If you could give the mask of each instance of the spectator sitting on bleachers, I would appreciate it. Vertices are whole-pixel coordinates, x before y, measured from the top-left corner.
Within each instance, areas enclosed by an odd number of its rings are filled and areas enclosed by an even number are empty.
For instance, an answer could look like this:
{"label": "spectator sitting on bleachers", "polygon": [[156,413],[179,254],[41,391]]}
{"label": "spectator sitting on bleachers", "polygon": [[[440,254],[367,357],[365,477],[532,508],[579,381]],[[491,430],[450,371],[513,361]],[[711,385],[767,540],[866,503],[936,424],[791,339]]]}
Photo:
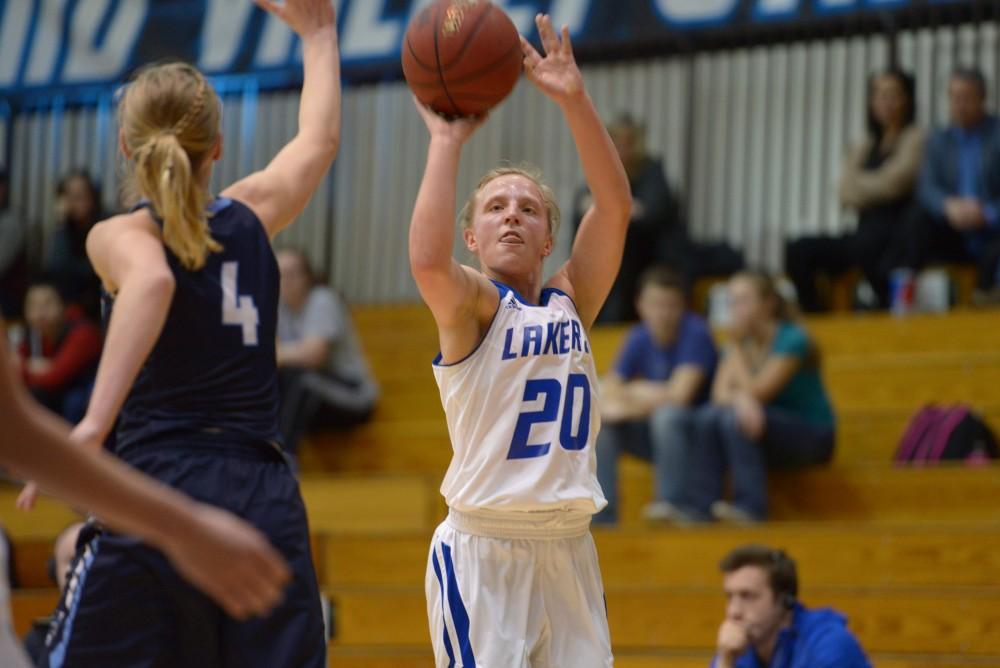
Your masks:
{"label": "spectator sitting on bleachers", "polygon": [[974,69],[959,69],[952,75],[948,89],[951,125],[934,130],[929,139],[917,191],[919,205],[909,218],[911,245],[907,264],[916,270],[932,262],[976,264],[978,270],[978,289],[984,292],[995,291],[998,285],[998,261],[1000,257],[1000,119],[986,113],[986,82],[982,73]]}
{"label": "spectator sitting on bleachers", "polygon": [[703,319],[688,310],[685,301],[685,286],[680,276],[666,268],[655,266],[646,270],[640,279],[637,306],[641,321],[629,331],[613,368],[602,384],[602,428],[597,440],[597,475],[609,505],[595,517],[595,522],[614,522],[617,518],[617,459],[622,451],[653,461],[656,481],[655,501],[644,510],[644,517],[653,520],[683,519],[677,510],[683,486],[686,451],[691,445],[692,407],[707,401],[717,361],[716,351],[709,328]]}
{"label": "spectator sitting on bleachers", "polygon": [[279,423],[286,449],[293,454],[304,432],[311,427],[345,428],[368,421],[379,396],[379,389],[366,362],[348,310],[339,295],[327,287],[317,284],[305,255],[299,251],[282,250],[277,255],[281,279],[281,298],[279,304],[277,358],[281,399]]}
{"label": "spectator sitting on bleachers", "polygon": [[101,352],[102,338],[99,328],[85,317],[77,306],[67,306],[53,281],[39,280],[30,284],[25,301],[25,321],[27,334],[21,343],[18,358],[22,374],[28,387],[37,400],[72,424],[77,423],[85,414]]}
{"label": "spectator sitting on bleachers", "polygon": [[841,205],[858,213],[857,229],[852,233],[835,237],[807,237],[787,243],[785,253],[785,267],[796,288],[800,306],[807,312],[826,311],[830,305],[821,303],[816,282],[819,275],[838,276],[855,267],[860,267],[873,290],[879,307],[887,308],[889,304],[889,275],[897,262],[896,249],[904,240],[906,212],[911,202],[923,155],[924,133],[915,123],[915,82],[912,76],[897,69],[891,69],[873,77],[869,86],[867,136],[848,153],[842,165],[839,190]]}
{"label": "spectator sitting on bleachers", "polygon": [[[645,142],[645,127],[625,113],[609,125],[608,130],[627,173],[633,200],[631,215],[620,271],[598,318],[598,322],[614,322],[635,321],[637,317],[634,300],[639,278],[644,270],[658,261],[666,261],[675,266],[686,259],[685,250],[689,244],[678,201],[666,180],[662,161],[648,154]],[[577,195],[574,219],[577,230],[591,202],[589,191],[584,188]]]}
{"label": "spectator sitting on bleachers", "polygon": [[720,563],[726,600],[726,615],[718,633],[716,656],[712,663],[713,668],[760,668],[766,666],[779,666],[783,668],[870,668],[870,664],[861,646],[849,629],[845,617],[833,609],[807,609],[798,599],[799,584],[796,563],[782,551],[763,546],[749,545],[732,550]]}
{"label": "spectator sitting on bleachers", "polygon": [[[818,350],[804,328],[793,320],[789,307],[768,275],[745,271],[731,278],[728,293],[733,339],[725,353],[713,385],[713,404],[699,409],[695,417],[695,445],[689,450],[690,468],[686,480],[685,498],[692,503],[686,510],[696,518],[746,523],[764,520],[767,513],[767,468],[795,468],[829,462],[833,452],[835,418],[821,378]],[[723,501],[723,478],[727,469],[731,474],[734,502]]]}
{"label": "spectator sitting on bleachers", "polygon": [[[663,161],[647,152],[645,125],[628,114],[622,114],[607,127],[628,176],[632,198],[631,218],[626,238],[620,271],[596,320],[601,323],[634,322],[638,316],[634,299],[641,274],[648,267],[660,263],[674,267],[689,285],[701,277],[727,275],[744,268],[743,255],[725,243],[697,243],[690,238],[680,198],[667,182]],[[590,192],[584,187],[577,194],[574,210],[575,231],[579,229],[583,214],[591,204]]]}
{"label": "spectator sitting on bleachers", "polygon": [[68,303],[79,304],[90,318],[99,317],[100,293],[100,282],[89,261],[86,251],[86,238],[92,227],[104,217],[99,187],[86,170],[79,169],[68,172],[59,182],[57,188],[57,209],[59,221],[51,233],[45,250],[43,268],[56,284]]}
{"label": "spectator sitting on bleachers", "polygon": [[9,203],[9,175],[6,169],[0,167],[0,314],[10,318],[20,318],[22,310],[27,268],[27,231],[23,220],[18,216]]}

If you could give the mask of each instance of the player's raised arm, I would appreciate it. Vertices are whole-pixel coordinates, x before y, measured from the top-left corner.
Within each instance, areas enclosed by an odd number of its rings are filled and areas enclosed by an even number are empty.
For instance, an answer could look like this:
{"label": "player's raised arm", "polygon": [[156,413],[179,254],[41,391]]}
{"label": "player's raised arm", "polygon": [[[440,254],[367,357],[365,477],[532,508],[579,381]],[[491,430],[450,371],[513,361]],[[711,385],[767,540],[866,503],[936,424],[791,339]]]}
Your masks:
{"label": "player's raised arm", "polygon": [[256,213],[272,238],[295,219],[305,207],[335,158],[339,145],[341,117],[340,66],[335,14],[332,0],[287,0],[280,2],[269,0],[255,0],[257,4],[287,23],[302,40],[304,79],[300,100],[298,133],[272,160],[266,168],[231,185],[221,195],[243,201]]}
{"label": "player's raised arm", "polygon": [[558,104],[566,119],[574,140],[593,202],[583,217],[570,259],[549,283],[572,295],[585,325],[589,327],[595,319],[618,273],[630,214],[631,194],[625,170],[611,140],[584,87],[583,79],[574,59],[568,29],[563,27],[561,37],[555,32],[549,16],[539,14],[535,20],[545,53],[544,57],[529,43],[522,38],[525,74],[540,90]]}
{"label": "player's raised arm", "polygon": [[418,110],[425,122],[431,135],[426,166],[412,216],[409,237],[409,250],[411,270],[421,294],[437,321],[441,335],[442,351],[446,360],[450,357],[461,357],[478,343],[481,333],[477,316],[480,291],[486,281],[479,272],[459,264],[453,258],[456,194],[456,184],[462,146],[484,119],[461,119],[448,121],[415,101]]}

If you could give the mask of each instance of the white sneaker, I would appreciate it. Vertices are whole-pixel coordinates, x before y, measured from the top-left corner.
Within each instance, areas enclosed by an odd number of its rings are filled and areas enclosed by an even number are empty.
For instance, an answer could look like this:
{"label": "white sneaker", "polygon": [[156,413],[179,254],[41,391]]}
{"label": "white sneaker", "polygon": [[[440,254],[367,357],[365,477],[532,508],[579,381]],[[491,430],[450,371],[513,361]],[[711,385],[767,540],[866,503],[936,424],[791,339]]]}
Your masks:
{"label": "white sneaker", "polygon": [[695,523],[694,518],[686,512],[667,501],[659,500],[650,503],[643,508],[641,514],[642,519],[649,522],[675,523],[683,525]]}
{"label": "white sneaker", "polygon": [[713,503],[710,508],[711,515],[718,521],[747,526],[759,524],[761,520],[757,518],[747,511],[729,502],[720,500]]}

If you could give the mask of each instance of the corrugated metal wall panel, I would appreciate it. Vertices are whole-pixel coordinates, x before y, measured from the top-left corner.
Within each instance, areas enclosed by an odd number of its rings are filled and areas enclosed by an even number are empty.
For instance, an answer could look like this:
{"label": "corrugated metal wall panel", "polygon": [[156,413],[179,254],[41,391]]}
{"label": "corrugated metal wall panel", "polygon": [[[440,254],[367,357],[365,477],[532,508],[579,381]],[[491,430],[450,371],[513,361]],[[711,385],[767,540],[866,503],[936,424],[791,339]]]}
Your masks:
{"label": "corrugated metal wall panel", "polygon": [[[699,239],[725,239],[744,248],[751,263],[778,269],[783,239],[804,234],[836,233],[851,225],[851,217],[839,209],[835,186],[843,153],[863,133],[867,75],[888,63],[888,42],[883,36],[869,36],[584,67],[589,90],[603,118],[610,120],[625,112],[645,122],[650,153],[662,157],[668,177],[685,199],[692,234]],[[407,262],[407,229],[426,154],[427,135],[402,82],[346,89],[344,98],[342,146],[338,160],[299,221],[279,237],[278,245],[299,246],[349,299],[367,302],[407,300],[417,296]],[[64,112],[58,108],[21,114],[13,120],[9,138],[0,133],[0,156],[10,147],[13,203],[33,222],[37,248],[55,215],[54,187],[61,172],[82,165],[100,177],[108,206],[115,204],[118,191],[117,124],[110,94],[92,108]],[[584,181],[571,138],[556,107],[524,81],[469,143],[463,155],[456,206],[460,207],[480,175],[500,162],[532,162],[541,167],[558,196],[565,223],[547,270],[552,271],[568,257],[572,237],[574,196]],[[1000,29],[993,23],[899,34],[897,58],[903,67],[916,73],[918,118],[925,125],[947,120],[946,81],[955,64],[973,62],[982,67],[994,91],[1000,84]],[[224,87],[225,154],[212,181],[215,189],[263,166],[296,131],[298,98],[294,93],[258,93],[252,82]],[[456,229],[456,248],[463,259],[461,235]]]}
{"label": "corrugated metal wall panel", "polygon": [[762,168],[763,196],[760,214],[756,220],[755,235],[759,240],[754,246],[747,248],[747,260],[755,264],[766,264],[762,259],[781,252],[774,241],[759,231],[773,229],[778,221],[786,219],[789,206],[789,181],[790,167],[786,157],[789,153],[789,134],[784,123],[791,103],[788,81],[793,57],[790,47],[781,47],[765,51],[768,77],[765,89],[767,102],[763,123],[763,133],[766,139],[764,160]]}

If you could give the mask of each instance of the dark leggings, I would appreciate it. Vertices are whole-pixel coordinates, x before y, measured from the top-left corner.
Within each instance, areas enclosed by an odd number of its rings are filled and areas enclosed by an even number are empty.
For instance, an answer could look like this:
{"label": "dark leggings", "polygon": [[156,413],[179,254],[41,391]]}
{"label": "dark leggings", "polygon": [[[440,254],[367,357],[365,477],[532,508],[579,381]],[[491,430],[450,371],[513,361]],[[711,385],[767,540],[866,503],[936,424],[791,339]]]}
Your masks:
{"label": "dark leggings", "polygon": [[856,267],[860,268],[876,293],[880,306],[884,308],[888,306],[888,277],[894,267],[900,226],[899,221],[884,219],[862,220],[857,230],[852,234],[836,237],[812,237],[802,238],[788,243],[785,250],[786,271],[795,285],[801,308],[808,313],[825,310],[826,305],[821,302],[817,289],[817,279],[820,275],[839,276]]}
{"label": "dark leggings", "polygon": [[735,505],[759,519],[767,516],[767,468],[800,468],[826,463],[832,456],[834,444],[834,428],[812,423],[791,412],[775,407],[765,407],[766,427],[764,437],[758,443],[745,436],[741,430],[734,411],[730,406],[710,405],[698,410],[695,419],[696,446],[691,451],[687,497],[694,506],[690,509],[695,515],[707,517],[713,502],[722,499],[724,475],[729,472],[732,482]]}
{"label": "dark leggings", "polygon": [[279,370],[279,384],[281,399],[279,425],[286,451],[294,455],[304,433],[311,428],[344,428],[360,424],[368,420],[375,406],[372,398],[364,392],[359,384],[348,382],[331,375],[301,368],[288,367]]}

